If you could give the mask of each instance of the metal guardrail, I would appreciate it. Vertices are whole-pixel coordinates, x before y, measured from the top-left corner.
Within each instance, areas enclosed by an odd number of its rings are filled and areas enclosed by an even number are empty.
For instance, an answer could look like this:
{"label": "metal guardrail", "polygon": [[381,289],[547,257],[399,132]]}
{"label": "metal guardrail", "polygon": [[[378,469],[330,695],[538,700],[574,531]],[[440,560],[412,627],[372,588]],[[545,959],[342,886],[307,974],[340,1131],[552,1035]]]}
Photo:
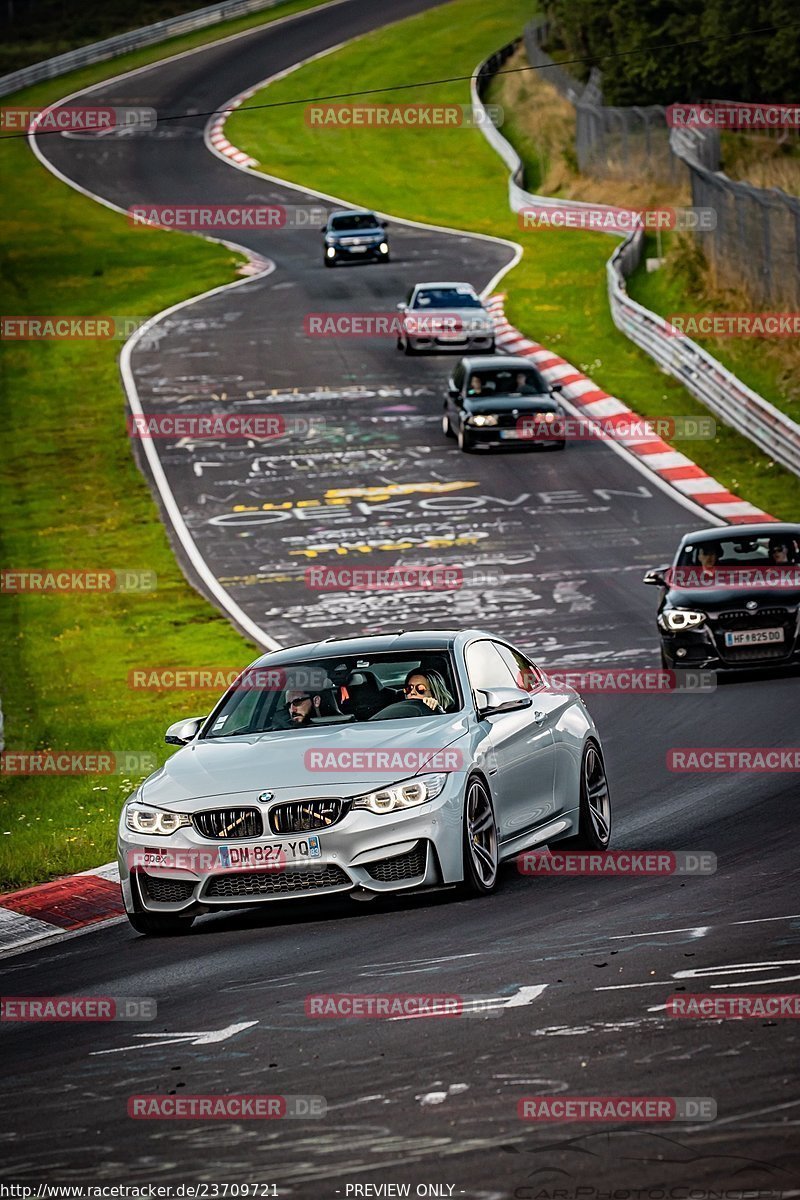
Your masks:
{"label": "metal guardrail", "polygon": [[0,96],[4,96],[24,87],[59,76],[81,67],[110,59],[181,34],[204,28],[240,16],[275,7],[286,0],[222,0],[219,3],[183,14],[79,48],[0,77]]}
{"label": "metal guardrail", "polygon": [[800,302],[800,199],[777,188],[759,188],[744,181],[731,179],[720,169],[720,144],[718,131],[673,128],[669,137],[672,156],[688,169],[693,206],[713,208],[717,216],[715,229],[695,232],[714,272],[723,284],[738,286],[744,283],[747,292],[759,305],[783,304],[795,311]]}
{"label": "metal guardrail", "polygon": [[[641,262],[644,249],[644,235],[641,229],[625,237],[607,263],[607,289],[612,318],[617,328],[655,360],[662,369],[680,382],[713,413],[755,444],[777,462],[800,475],[800,426],[741,381],[706,351],[689,338],[668,335],[666,320],[627,296],[626,279]],[[491,122],[481,98],[491,77],[514,51],[519,43],[519,38],[491,56],[478,66],[471,80],[472,101],[481,130],[509,168],[509,206],[515,213],[529,205],[576,210],[588,208],[614,211],[613,207],[532,194],[523,189],[524,167],[515,149]]]}

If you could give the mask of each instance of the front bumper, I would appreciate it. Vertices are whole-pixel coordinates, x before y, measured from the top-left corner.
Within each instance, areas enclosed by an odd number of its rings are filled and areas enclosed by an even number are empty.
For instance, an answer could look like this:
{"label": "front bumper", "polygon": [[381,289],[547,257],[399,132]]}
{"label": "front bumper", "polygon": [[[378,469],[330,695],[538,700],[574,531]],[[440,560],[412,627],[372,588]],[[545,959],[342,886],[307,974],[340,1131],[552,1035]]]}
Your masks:
{"label": "front bumper", "polygon": [[326,246],[326,256],[329,261],[360,261],[372,259],[384,260],[389,257],[389,250],[381,251],[379,242],[360,246],[348,246],[334,245],[335,255],[328,255]]}
{"label": "front bumper", "polygon": [[789,624],[784,631],[785,640],[780,643],[729,648],[724,645],[724,629],[714,629],[708,623],[695,629],[673,633],[658,628],[664,655],[677,667],[707,668],[719,671],[729,670],[734,671],[800,665],[800,639]]}
{"label": "front bumper", "polygon": [[[272,869],[224,869],[218,862],[220,846],[252,847],[299,842],[304,834],[276,835],[271,833],[259,838],[213,840],[200,836],[192,825],[167,837],[133,834],[120,824],[118,854],[122,892],[128,913],[140,909],[158,914],[221,909],[272,901],[359,891],[380,894],[458,881],[461,877],[463,773],[450,774],[443,790],[433,801],[392,815],[378,816],[363,810],[348,813],[332,827],[313,831],[319,841],[320,857],[286,860]],[[154,868],[140,864],[143,851],[193,852],[192,869],[173,865]]]}
{"label": "front bumper", "polygon": [[466,425],[464,430],[474,445],[513,447],[525,449],[536,449],[541,448],[564,449],[566,444],[564,439],[546,436],[526,437],[514,437],[502,436],[511,433],[516,433],[516,429],[493,426],[486,427]]}
{"label": "front bumper", "polygon": [[495,332],[488,332],[479,334],[466,334],[462,337],[442,337],[405,334],[409,347],[418,353],[456,353],[463,354],[467,351],[488,353],[493,351],[495,346]]}

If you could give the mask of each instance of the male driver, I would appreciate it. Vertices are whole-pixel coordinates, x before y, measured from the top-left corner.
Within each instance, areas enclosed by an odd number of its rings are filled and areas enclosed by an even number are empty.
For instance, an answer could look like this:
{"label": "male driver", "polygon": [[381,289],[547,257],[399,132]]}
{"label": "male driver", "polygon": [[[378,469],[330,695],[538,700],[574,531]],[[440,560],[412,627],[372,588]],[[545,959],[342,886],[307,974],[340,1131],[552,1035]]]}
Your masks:
{"label": "male driver", "polygon": [[286,693],[285,706],[288,713],[288,728],[306,726],[312,724],[312,716],[318,716],[322,697],[318,694],[313,695],[298,689],[291,689]]}

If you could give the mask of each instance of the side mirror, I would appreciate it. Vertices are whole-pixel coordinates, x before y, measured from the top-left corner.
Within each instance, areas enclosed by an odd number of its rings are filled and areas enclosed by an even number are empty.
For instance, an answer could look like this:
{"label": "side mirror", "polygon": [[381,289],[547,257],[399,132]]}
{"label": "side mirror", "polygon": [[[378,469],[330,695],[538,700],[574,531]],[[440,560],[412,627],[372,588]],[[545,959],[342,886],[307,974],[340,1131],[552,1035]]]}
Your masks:
{"label": "side mirror", "polygon": [[385,228],[384,229],[388,227],[388,222],[384,219],[380,219],[379,223],[381,227]]}
{"label": "side mirror", "polygon": [[188,719],[183,719],[172,724],[166,731],[164,740],[167,744],[181,746],[185,745],[195,737],[206,717],[202,716]]}
{"label": "side mirror", "polygon": [[521,689],[514,687],[493,689],[483,689],[476,692],[478,704],[478,714],[481,718],[500,713],[506,713],[531,707],[533,702],[531,696]]}
{"label": "side mirror", "polygon": [[663,586],[664,587],[669,586],[665,577],[665,573],[669,570],[669,565],[664,565],[647,571],[643,578],[643,583],[649,585]]}
{"label": "side mirror", "polygon": [[554,384],[550,385],[549,389],[551,393],[561,393],[563,390],[563,385],[559,383]]}

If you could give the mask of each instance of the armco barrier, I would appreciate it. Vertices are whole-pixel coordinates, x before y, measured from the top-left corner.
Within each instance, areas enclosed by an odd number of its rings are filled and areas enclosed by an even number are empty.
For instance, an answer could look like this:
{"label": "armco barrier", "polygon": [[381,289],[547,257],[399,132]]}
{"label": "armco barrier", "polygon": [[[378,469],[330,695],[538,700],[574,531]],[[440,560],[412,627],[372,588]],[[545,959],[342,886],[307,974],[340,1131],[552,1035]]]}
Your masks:
{"label": "armco barrier", "polygon": [[7,95],[21,88],[62,75],[81,67],[107,60],[178,35],[207,27],[240,16],[275,7],[286,0],[223,0],[219,3],[93,43],[0,77],[0,96]]}
{"label": "armco barrier", "polygon": [[[663,370],[674,377],[723,421],[753,442],[773,459],[795,473],[800,475],[800,426],[746,385],[691,339],[667,336],[665,320],[627,296],[626,279],[641,262],[644,246],[644,233],[638,230],[625,236],[607,264],[607,288],[612,317],[617,328],[655,360]],[[525,191],[523,166],[515,149],[490,122],[481,98],[488,82],[520,43],[518,39],[493,54],[476,68],[471,81],[473,107],[481,112],[479,127],[509,168],[509,205],[515,213],[529,205],[577,210],[588,208],[614,210],[610,207],[532,194]]]}

